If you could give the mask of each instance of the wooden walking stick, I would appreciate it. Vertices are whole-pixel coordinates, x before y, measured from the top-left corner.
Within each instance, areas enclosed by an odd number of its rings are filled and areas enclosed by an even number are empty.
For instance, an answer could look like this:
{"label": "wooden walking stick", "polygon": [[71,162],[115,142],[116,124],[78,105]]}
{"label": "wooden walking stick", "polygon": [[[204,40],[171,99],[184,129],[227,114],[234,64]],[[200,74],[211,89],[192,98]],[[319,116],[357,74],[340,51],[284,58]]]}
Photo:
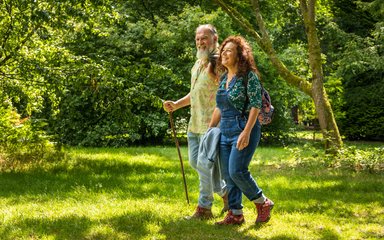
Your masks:
{"label": "wooden walking stick", "polygon": [[169,117],[172,131],[178,153],[179,158],[181,167],[181,170],[183,178],[185,192],[186,198],[188,204],[189,206],[189,200],[187,186],[186,182],[185,175],[182,158],[181,155],[180,148],[176,133],[175,126],[174,127],[173,113],[171,112],[169,112]]}

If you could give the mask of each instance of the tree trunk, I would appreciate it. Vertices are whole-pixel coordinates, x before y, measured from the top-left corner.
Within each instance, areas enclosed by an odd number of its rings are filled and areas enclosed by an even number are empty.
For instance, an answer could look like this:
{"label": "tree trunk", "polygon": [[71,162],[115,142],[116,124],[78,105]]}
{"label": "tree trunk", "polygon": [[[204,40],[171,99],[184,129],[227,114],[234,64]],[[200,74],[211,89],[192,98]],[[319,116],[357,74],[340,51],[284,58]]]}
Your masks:
{"label": "tree trunk", "polygon": [[320,44],[317,35],[315,20],[315,8],[316,0],[300,0],[300,5],[304,21],[308,42],[308,46],[309,62],[312,74],[312,95],[323,136],[326,145],[326,149],[338,148],[342,145],[342,141],[339,132],[333,113],[331,106],[328,100],[326,92],[323,85],[324,79],[321,57],[321,51]]}

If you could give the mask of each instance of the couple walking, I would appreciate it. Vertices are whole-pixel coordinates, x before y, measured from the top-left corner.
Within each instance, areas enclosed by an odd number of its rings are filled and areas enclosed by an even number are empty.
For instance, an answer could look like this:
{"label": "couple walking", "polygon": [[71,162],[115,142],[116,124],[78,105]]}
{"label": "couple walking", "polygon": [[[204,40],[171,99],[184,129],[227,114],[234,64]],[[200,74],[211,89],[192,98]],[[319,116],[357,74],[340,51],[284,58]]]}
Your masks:
{"label": "couple walking", "polygon": [[[215,224],[222,225],[242,224],[244,221],[242,199],[243,194],[256,205],[257,213],[256,223],[270,220],[270,213],[274,203],[265,196],[248,169],[250,162],[259,142],[261,134],[261,126],[258,120],[258,115],[262,105],[261,88],[258,71],[254,61],[251,48],[244,38],[237,36],[231,36],[224,40],[222,44],[218,46],[218,35],[215,27],[210,24],[205,24],[197,27],[195,38],[197,50],[197,59],[191,71],[191,84],[190,93],[176,101],[165,101],[163,107],[168,113],[186,106],[191,106],[191,115],[188,127],[188,142],[189,164],[199,173],[199,197],[197,207],[193,215],[188,218],[207,219],[214,217],[211,210],[215,192],[222,197],[224,204],[222,212],[228,212],[224,219]],[[219,160],[212,163],[213,167],[206,167],[210,164],[199,164],[199,161],[212,161],[212,159],[199,159],[202,150],[198,148],[203,143],[206,133],[217,127],[220,129],[220,137],[218,141],[218,152]],[[216,174],[219,164],[221,174]]]}

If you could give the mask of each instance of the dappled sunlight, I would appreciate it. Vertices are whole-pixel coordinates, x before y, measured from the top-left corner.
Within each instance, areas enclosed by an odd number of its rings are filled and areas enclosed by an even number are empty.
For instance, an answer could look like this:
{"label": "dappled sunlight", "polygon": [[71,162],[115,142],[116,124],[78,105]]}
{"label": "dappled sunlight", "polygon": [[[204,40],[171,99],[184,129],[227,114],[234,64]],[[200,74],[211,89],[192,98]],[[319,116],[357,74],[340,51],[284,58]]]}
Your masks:
{"label": "dappled sunlight", "polygon": [[124,152],[113,154],[111,154],[107,152],[101,153],[74,153],[73,156],[75,156],[77,160],[78,159],[84,159],[98,161],[120,162],[139,162],[143,164],[153,165],[153,161],[157,162],[161,165],[168,164],[167,159],[163,156],[157,154],[141,153],[129,153],[122,151]]}
{"label": "dappled sunlight", "polygon": [[279,176],[269,181],[269,184],[271,188],[276,187],[283,188],[289,190],[296,189],[294,190],[299,190],[316,189],[320,190],[323,188],[337,188],[343,186],[343,181],[341,180],[335,181],[337,180],[329,180],[313,181],[313,179],[309,180],[302,180],[304,179],[297,180],[297,179],[293,181],[293,180],[287,177]]}
{"label": "dappled sunlight", "polygon": [[[186,201],[179,160],[174,148],[135,148],[133,149],[112,149],[109,155],[107,149],[87,150],[72,150],[69,157],[59,162],[53,162],[16,171],[4,172],[0,173],[0,180],[3,184],[0,193],[0,204],[7,207],[0,208],[0,218],[3,224],[0,228],[0,234],[10,239],[18,234],[17,229],[24,229],[23,233],[36,238],[89,239],[219,239],[300,239],[304,236],[309,239],[340,239],[363,238],[367,236],[383,237],[383,233],[380,229],[383,218],[381,175],[335,171],[312,167],[278,168],[268,163],[254,161],[250,169],[256,180],[267,196],[274,200],[275,204],[270,222],[262,225],[255,225],[256,213],[254,204],[243,197],[245,223],[241,226],[218,227],[213,224],[225,216],[219,215],[222,205],[221,198],[216,195],[212,211],[216,218],[206,221],[186,221],[184,217],[192,214],[197,204],[199,187],[197,173],[187,164],[187,149],[182,147],[190,205]],[[260,155],[271,154],[269,149],[261,149]],[[280,152],[273,158],[286,154],[285,150]]]}

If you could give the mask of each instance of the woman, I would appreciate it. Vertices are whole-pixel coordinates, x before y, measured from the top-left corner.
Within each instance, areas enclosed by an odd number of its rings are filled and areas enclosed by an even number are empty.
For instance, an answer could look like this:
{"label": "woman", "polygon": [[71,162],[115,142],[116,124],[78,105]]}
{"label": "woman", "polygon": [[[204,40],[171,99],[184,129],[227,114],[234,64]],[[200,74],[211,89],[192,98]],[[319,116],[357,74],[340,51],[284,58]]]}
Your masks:
{"label": "woman", "polygon": [[224,220],[215,223],[219,225],[242,224],[244,221],[242,199],[242,194],[255,203],[258,214],[256,222],[267,222],[270,218],[270,212],[274,205],[274,203],[264,195],[254,179],[249,172],[248,167],[259,142],[261,133],[261,126],[257,118],[262,105],[261,90],[261,86],[258,77],[258,71],[255,65],[251,48],[244,38],[237,36],[230,36],[221,44],[217,66],[218,70],[224,72],[220,79],[219,88],[216,97],[216,106],[209,127],[216,127],[220,121],[221,138],[220,143],[220,160],[222,173],[227,185],[229,206],[229,211]]}

